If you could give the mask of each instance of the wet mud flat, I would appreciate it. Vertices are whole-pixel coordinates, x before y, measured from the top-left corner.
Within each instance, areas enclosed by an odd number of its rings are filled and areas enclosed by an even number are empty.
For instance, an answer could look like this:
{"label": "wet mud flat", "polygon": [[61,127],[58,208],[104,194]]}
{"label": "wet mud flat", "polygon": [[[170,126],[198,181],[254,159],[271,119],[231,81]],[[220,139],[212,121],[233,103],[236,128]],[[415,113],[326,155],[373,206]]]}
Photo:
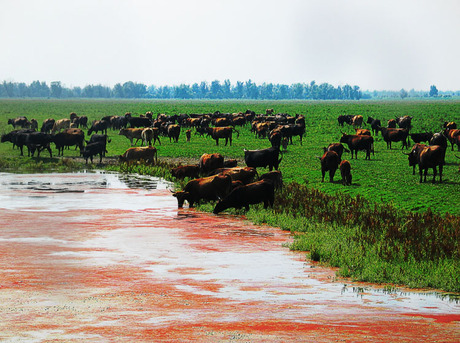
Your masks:
{"label": "wet mud flat", "polygon": [[186,209],[178,211],[176,199],[171,196],[167,183],[152,178],[99,173],[80,173],[76,174],[19,175],[0,173],[0,340],[7,342],[82,342],[104,342],[125,341],[148,342],[271,342],[390,341],[394,342],[421,341],[459,342],[460,336],[460,304],[442,293],[400,290],[386,291],[380,287],[337,280],[333,270],[319,267],[305,260],[305,254],[291,252],[282,245],[292,239],[289,234],[276,228],[252,225],[238,218],[201,213]]}

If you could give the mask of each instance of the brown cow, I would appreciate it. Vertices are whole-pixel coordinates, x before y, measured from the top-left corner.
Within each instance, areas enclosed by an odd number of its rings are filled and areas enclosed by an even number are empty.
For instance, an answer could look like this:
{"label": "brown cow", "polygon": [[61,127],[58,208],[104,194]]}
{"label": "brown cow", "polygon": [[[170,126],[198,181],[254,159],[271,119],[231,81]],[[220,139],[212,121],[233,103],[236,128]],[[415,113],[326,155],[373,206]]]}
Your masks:
{"label": "brown cow", "polygon": [[133,147],[126,150],[123,154],[119,156],[120,161],[122,162],[126,162],[128,163],[134,161],[139,161],[143,160],[146,162],[152,163],[157,161],[157,150],[155,147],[149,146],[147,147]]}
{"label": "brown cow", "polygon": [[71,121],[69,120],[71,119],[60,119],[55,121],[52,129],[51,132],[53,134],[57,131],[61,131],[59,130],[70,128]]}
{"label": "brown cow", "polygon": [[387,148],[391,149],[391,143],[394,142],[402,141],[402,150],[404,147],[408,148],[408,136],[409,132],[408,129],[404,129],[400,128],[401,129],[393,128],[381,128],[381,132],[384,140],[387,144]]}
{"label": "brown cow", "polygon": [[256,168],[248,167],[234,167],[232,168],[219,168],[210,173],[214,174],[212,175],[221,174],[226,175],[230,175],[232,179],[232,181],[240,181],[244,184],[248,184],[252,182],[254,178],[257,174],[257,172]]}
{"label": "brown cow", "polygon": [[204,154],[200,157],[199,164],[200,169],[202,173],[206,174],[218,168],[222,168],[224,163],[224,158],[221,154],[217,153],[213,153],[215,154]]}
{"label": "brown cow", "polygon": [[190,180],[186,185],[183,190],[173,193],[173,196],[177,198],[178,202],[178,208],[182,208],[185,201],[188,201],[190,207],[194,207],[194,204],[202,200],[218,200],[219,198],[223,198],[231,191],[232,183],[231,176],[218,174],[217,175]]}
{"label": "brown cow", "polygon": [[351,135],[343,134],[340,140],[340,143],[346,143],[351,151],[352,158],[353,160],[353,154],[354,152],[357,159],[357,152],[360,150],[366,150],[366,159],[370,159],[370,154],[373,149],[373,143],[374,141],[372,136],[362,135]]}
{"label": "brown cow", "polygon": [[333,182],[333,180],[335,173],[338,168],[340,163],[340,159],[338,155],[335,151],[326,151],[320,159],[321,165],[322,178],[322,182],[324,182],[325,172],[329,171],[330,182]]}
{"label": "brown cow", "polygon": [[417,153],[417,149],[413,149],[409,155],[409,162],[412,166],[415,163],[419,165],[420,184],[422,181],[422,170],[424,173],[424,182],[426,182],[426,178],[428,169],[433,168],[433,178],[432,183],[435,183],[435,179],[437,174],[437,168],[439,165],[439,182],[442,182],[442,175],[443,167],[445,163],[445,149],[437,144],[433,146],[427,146],[423,148]]}
{"label": "brown cow", "polygon": [[200,170],[199,166],[195,165],[187,165],[183,166],[179,166],[175,168],[171,169],[171,175],[176,178],[179,179],[183,179],[186,177],[195,178],[199,178]]}
{"label": "brown cow", "polygon": [[170,140],[170,142],[172,141],[176,143],[177,143],[179,138],[181,129],[179,125],[177,124],[172,124],[167,126],[167,134]]}
{"label": "brown cow", "polygon": [[410,153],[404,153],[404,154],[408,155],[409,162],[409,166],[412,166],[413,168],[413,175],[415,175],[415,172],[416,166],[418,163],[418,159],[420,155],[420,152],[428,145],[417,143],[412,147],[412,148]]}
{"label": "brown cow", "polygon": [[189,142],[190,142],[191,138],[191,130],[189,129],[190,130],[186,130],[185,135],[186,133],[186,141]]}
{"label": "brown cow", "polygon": [[144,128],[141,133],[142,144],[144,144],[150,146],[152,145],[153,135],[153,129],[151,128]]}
{"label": "brown cow", "polygon": [[350,151],[343,146],[343,144],[339,143],[332,143],[328,145],[328,147],[323,148],[324,152],[329,151],[335,151],[339,156],[339,158],[341,158],[344,151],[349,153]]}
{"label": "brown cow", "polygon": [[342,162],[341,160],[339,167],[342,179],[342,184],[345,185],[351,185],[352,181],[351,169],[351,165],[349,161],[347,160],[343,160]]}
{"label": "brown cow", "polygon": [[259,178],[259,180],[270,180],[273,182],[275,189],[281,188],[283,185],[282,175],[281,171],[273,171],[266,173],[262,174]]}
{"label": "brown cow", "polygon": [[142,131],[145,129],[141,128],[123,128],[119,130],[119,135],[122,135],[129,139],[131,143],[131,146],[133,146],[133,139],[136,139],[136,145],[139,140],[143,141],[142,140]]}
{"label": "brown cow", "polygon": [[225,145],[226,147],[229,141],[231,147],[232,143],[232,135],[233,131],[237,132],[239,138],[239,132],[234,128],[229,126],[227,127],[223,127],[207,128],[208,135],[209,135],[216,141],[216,145],[218,145],[218,142],[220,138],[225,139]]}
{"label": "brown cow", "polygon": [[[447,138],[449,142],[450,142],[452,147],[452,152],[454,149],[454,144],[458,144],[458,137],[460,137],[460,130],[458,129],[446,129],[444,132],[444,134]],[[460,144],[458,148],[460,152]]]}

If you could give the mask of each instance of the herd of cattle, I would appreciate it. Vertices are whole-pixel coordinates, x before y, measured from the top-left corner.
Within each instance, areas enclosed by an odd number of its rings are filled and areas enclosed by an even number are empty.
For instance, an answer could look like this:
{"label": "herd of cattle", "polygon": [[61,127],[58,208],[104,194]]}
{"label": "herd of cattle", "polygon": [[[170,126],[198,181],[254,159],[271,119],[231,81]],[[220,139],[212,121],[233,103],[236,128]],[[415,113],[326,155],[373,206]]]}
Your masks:
{"label": "herd of cattle", "polygon": [[[303,115],[274,114],[273,110],[267,109],[264,115],[251,111],[229,114],[217,112],[206,114],[186,114],[170,115],[160,114],[154,119],[151,111],[137,117],[127,113],[123,116],[107,116],[92,122],[88,129],[88,118],[72,112],[70,118],[45,120],[39,131],[37,120],[21,117],[7,120],[14,130],[1,136],[1,142],[11,142],[23,153],[23,146],[27,147],[29,156],[40,155],[40,151],[47,150],[52,158],[51,142],[55,144],[58,156],[62,156],[66,147],[75,146],[80,149],[80,154],[85,160],[93,162],[93,157],[99,155],[100,163],[107,152],[107,144],[111,142],[107,135],[107,129],[118,130],[118,134],[127,138],[131,145],[118,159],[125,162],[142,161],[153,163],[157,161],[157,149],[152,145],[161,144],[160,137],[168,137],[170,142],[178,142],[181,131],[185,130],[186,141],[190,141],[192,132],[210,137],[219,145],[219,139],[225,140],[225,145],[232,144],[233,133],[241,134],[235,127],[249,125],[255,137],[269,140],[271,147],[258,150],[244,150],[244,160],[247,167],[237,167],[237,160],[224,161],[224,157],[219,154],[203,154],[197,165],[180,166],[171,170],[172,176],[180,179],[191,178],[182,191],[173,192],[181,208],[186,200],[191,208],[201,200],[219,200],[214,210],[215,214],[231,207],[248,209],[250,204],[263,202],[265,207],[273,205],[275,189],[282,186],[282,177],[278,167],[282,159],[281,148],[287,149],[288,144],[292,144],[293,137],[299,137],[300,145],[305,132],[305,119]],[[439,167],[439,177],[441,183],[446,151],[450,142],[453,151],[455,145],[460,149],[460,132],[454,122],[446,122],[442,131],[437,133],[410,133],[412,116],[405,116],[389,120],[384,127],[379,119],[368,117],[367,122],[371,129],[362,129],[364,118],[360,115],[339,115],[338,124],[342,127],[346,124],[352,125],[357,133],[352,135],[343,133],[340,142],[332,143],[324,149],[324,153],[320,159],[322,178],[323,183],[327,172],[332,183],[336,170],[340,170],[343,185],[352,184],[351,165],[348,160],[342,160],[342,153],[347,152],[351,153],[351,159],[357,158],[358,151],[365,151],[368,160],[374,152],[374,135],[380,134],[390,150],[392,142],[402,142],[402,148],[409,148],[409,136],[415,144],[407,155],[415,175],[415,166],[419,165],[420,183],[424,172],[424,182],[429,168],[433,169],[433,183]],[[268,167],[270,172],[259,176],[256,170],[261,167]],[[88,130],[89,141],[85,139],[83,128]],[[141,147],[132,147],[140,141]]]}

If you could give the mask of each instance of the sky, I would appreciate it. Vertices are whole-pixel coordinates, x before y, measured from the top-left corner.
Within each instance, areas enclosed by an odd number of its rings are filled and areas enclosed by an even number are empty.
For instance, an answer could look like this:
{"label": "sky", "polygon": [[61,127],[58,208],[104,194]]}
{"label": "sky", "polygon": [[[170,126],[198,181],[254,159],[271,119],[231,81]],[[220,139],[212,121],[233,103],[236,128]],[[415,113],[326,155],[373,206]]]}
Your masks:
{"label": "sky", "polygon": [[440,90],[460,90],[460,0],[180,0],[0,0],[0,81],[24,82],[28,84],[36,80],[50,82],[61,81],[64,86],[70,87],[100,84],[109,86],[130,81],[159,86],[230,80],[232,84],[250,79],[258,84],[267,83],[310,83],[313,79],[318,84],[326,82],[335,86],[358,85],[363,90],[428,90],[433,83]]}

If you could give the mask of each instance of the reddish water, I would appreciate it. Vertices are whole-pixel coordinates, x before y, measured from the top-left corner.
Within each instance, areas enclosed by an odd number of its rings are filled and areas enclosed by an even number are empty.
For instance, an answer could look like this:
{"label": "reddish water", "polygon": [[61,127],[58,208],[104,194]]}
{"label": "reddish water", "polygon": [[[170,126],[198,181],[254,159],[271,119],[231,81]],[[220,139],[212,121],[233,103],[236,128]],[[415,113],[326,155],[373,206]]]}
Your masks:
{"label": "reddish water", "polygon": [[305,260],[305,254],[291,252],[281,245],[291,240],[290,234],[275,228],[254,226],[230,216],[204,214],[185,209],[178,211],[176,199],[171,196],[166,184],[147,178],[120,178],[115,175],[84,173],[78,174],[24,175],[0,174],[0,338],[7,342],[39,342],[60,341],[73,342],[154,341],[177,342],[195,341],[208,342],[235,341],[239,342],[366,341],[429,341],[458,342],[460,338],[460,307],[458,303],[440,293],[401,290],[385,293],[382,288],[336,280],[334,270],[317,267]]}

